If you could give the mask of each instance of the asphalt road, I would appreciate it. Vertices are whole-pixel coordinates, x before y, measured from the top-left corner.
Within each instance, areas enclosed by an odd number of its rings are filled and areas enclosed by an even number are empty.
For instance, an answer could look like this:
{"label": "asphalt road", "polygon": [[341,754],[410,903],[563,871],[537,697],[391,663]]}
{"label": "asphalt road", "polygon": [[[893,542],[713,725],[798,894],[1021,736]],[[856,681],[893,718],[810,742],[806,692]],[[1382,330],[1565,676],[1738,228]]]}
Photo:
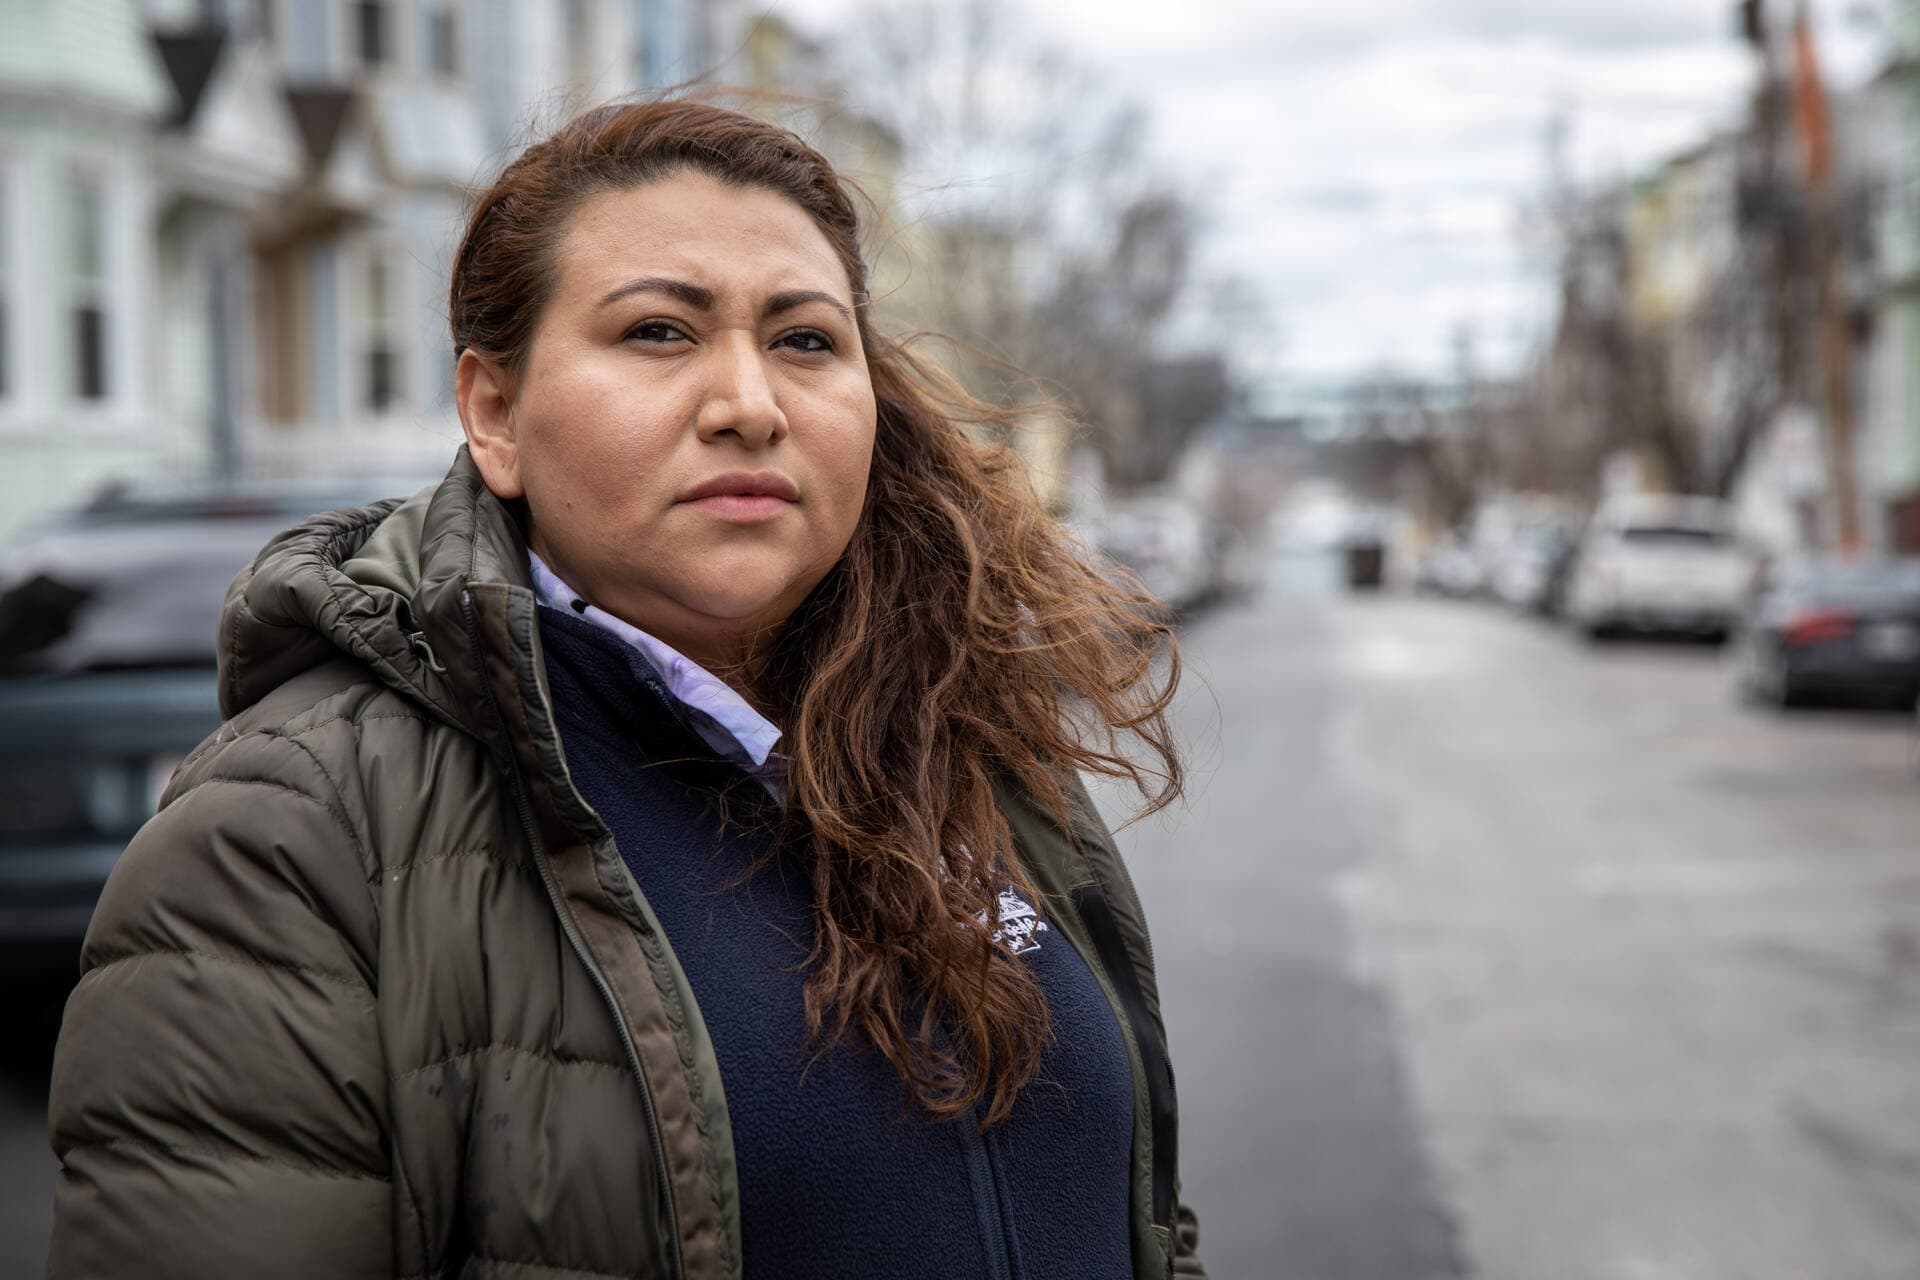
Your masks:
{"label": "asphalt road", "polygon": [[[1219,1280],[1890,1280],[1920,1275],[1920,777],[1910,725],[1899,717],[1757,713],[1734,702],[1712,649],[1628,644],[1595,649],[1487,607],[1397,598],[1351,599],[1329,590],[1323,564],[1291,561],[1263,594],[1196,619],[1185,635],[1191,678],[1177,715],[1195,763],[1188,801],[1122,832],[1153,925],[1182,1104],[1185,1195],[1201,1216],[1203,1257]],[[26,1031],[0,1054],[0,1278],[39,1274],[50,1194],[41,1116],[50,1006],[7,994]]]}
{"label": "asphalt road", "polygon": [[1907,1280],[1920,1275],[1920,768],[1910,719],[1852,712],[1769,714],[1737,703],[1716,650],[1688,644],[1589,645],[1489,606],[1332,593],[1323,569],[1297,563],[1261,600],[1196,621],[1185,647],[1199,676],[1181,711],[1198,763],[1191,805],[1123,832],[1155,931],[1183,1111],[1183,1170],[1214,1275],[1292,1280],[1413,1280],[1458,1274],[1496,1280]]}
{"label": "asphalt road", "polygon": [[[1187,800],[1118,832],[1149,915],[1180,1102],[1183,1195],[1200,1222],[1201,1257],[1216,1280],[1438,1280],[1464,1274],[1453,1220],[1439,1192],[1413,1102],[1390,993],[1354,966],[1360,947],[1338,888],[1383,854],[1394,833],[1335,748],[1353,694],[1341,664],[1337,611],[1323,564],[1278,565],[1274,583],[1254,599],[1204,615],[1187,628],[1182,645],[1187,674],[1176,725],[1192,760]],[[1099,785],[1095,797],[1114,826],[1127,813],[1128,793]]]}

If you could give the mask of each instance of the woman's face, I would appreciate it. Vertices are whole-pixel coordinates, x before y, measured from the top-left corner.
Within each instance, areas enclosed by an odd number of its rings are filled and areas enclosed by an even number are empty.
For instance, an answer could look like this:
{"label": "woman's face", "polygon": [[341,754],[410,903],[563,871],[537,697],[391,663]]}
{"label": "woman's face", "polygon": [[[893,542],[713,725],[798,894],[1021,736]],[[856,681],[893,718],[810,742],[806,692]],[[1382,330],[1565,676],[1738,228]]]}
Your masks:
{"label": "woman's face", "polygon": [[864,505],[877,412],[846,273],[821,231],[799,206],[767,189],[731,187],[690,170],[635,188],[593,196],[575,213],[557,248],[556,285],[514,386],[471,351],[460,359],[459,401],[469,440],[488,487],[501,498],[527,498],[535,552],[589,601],[712,666],[743,662],[748,639],[783,622],[846,550]]}

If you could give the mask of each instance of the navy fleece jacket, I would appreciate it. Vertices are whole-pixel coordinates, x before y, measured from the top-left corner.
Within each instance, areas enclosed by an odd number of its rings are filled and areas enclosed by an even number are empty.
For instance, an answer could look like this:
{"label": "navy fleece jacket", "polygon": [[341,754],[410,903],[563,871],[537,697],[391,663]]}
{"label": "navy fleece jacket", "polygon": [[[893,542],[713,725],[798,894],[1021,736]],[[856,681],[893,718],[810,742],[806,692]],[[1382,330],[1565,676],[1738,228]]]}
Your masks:
{"label": "navy fleece jacket", "polygon": [[838,1280],[855,1274],[901,1280],[1122,1280],[1130,1275],[1128,1196],[1133,1099],[1127,1055],[1110,1007],[1082,958],[1037,912],[1008,926],[1046,993],[1054,1032],[1039,1074],[1005,1122],[981,1136],[971,1121],[934,1123],[915,1110],[902,1119],[904,1091],[896,1072],[875,1052],[842,1044],[814,1062],[803,1016],[803,963],[812,942],[810,894],[798,867],[778,854],[744,881],[743,873],[771,850],[778,811],[763,789],[713,753],[689,727],[644,657],[614,636],[564,611],[541,608],[542,640],[568,764],[576,785],[608,827],[689,977],[719,1058],[732,1125],[740,1180],[747,1280]]}

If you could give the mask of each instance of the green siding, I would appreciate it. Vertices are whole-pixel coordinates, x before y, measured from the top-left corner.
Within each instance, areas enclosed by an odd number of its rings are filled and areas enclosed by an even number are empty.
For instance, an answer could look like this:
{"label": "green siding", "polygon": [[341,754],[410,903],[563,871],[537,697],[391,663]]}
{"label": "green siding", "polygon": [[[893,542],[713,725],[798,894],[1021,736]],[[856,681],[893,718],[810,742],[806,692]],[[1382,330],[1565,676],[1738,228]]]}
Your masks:
{"label": "green siding", "polygon": [[164,113],[171,100],[171,88],[145,32],[138,4],[131,0],[0,0],[0,86],[83,96],[140,116]]}

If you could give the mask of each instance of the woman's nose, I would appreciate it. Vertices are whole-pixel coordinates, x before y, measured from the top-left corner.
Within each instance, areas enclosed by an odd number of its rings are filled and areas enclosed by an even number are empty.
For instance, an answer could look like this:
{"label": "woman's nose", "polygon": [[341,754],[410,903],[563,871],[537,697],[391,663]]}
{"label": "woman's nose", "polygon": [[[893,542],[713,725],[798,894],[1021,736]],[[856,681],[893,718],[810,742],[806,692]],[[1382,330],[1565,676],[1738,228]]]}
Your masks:
{"label": "woman's nose", "polygon": [[708,393],[699,413],[697,428],[703,441],[729,434],[737,436],[741,443],[757,448],[771,444],[786,434],[787,424],[766,367],[766,357],[754,335],[742,335],[714,345],[710,357],[713,365]]}

